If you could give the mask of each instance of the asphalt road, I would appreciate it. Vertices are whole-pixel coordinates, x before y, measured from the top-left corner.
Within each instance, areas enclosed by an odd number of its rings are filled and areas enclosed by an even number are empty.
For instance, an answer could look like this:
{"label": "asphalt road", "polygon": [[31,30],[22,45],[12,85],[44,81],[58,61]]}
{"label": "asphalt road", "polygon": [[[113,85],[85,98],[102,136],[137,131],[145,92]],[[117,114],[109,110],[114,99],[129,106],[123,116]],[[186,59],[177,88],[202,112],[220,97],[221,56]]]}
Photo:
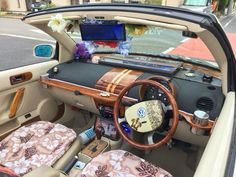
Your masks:
{"label": "asphalt road", "polygon": [[[38,44],[43,43],[55,43],[55,41],[49,36],[36,28],[29,25],[25,24],[20,20],[16,19],[4,18],[0,18],[0,70],[4,70],[17,67],[35,63],[46,61],[46,59],[35,58],[33,55],[33,47]],[[165,46],[159,43],[150,45],[149,50],[156,50],[159,48],[160,51],[156,52],[162,52],[167,51],[172,48],[177,46],[185,39],[181,36],[176,37],[177,34],[170,32],[161,31],[159,36],[161,41],[167,41],[163,36],[167,36],[170,38],[177,40],[172,42],[171,44],[165,43]],[[222,20],[222,26],[225,28],[226,32],[236,33],[236,14]],[[132,42],[141,44],[141,40],[137,39]],[[137,48],[136,50],[142,50]]]}
{"label": "asphalt road", "polygon": [[21,66],[37,63],[42,62],[47,60],[45,59],[39,58],[35,58],[33,55],[33,47],[38,44],[43,43],[51,43],[51,44],[55,43],[55,40],[54,40],[49,36],[36,28],[33,27],[24,23],[20,20],[16,19],[4,18],[0,18],[0,71]]}
{"label": "asphalt road", "polygon": [[227,33],[236,33],[236,11],[235,13],[229,16],[222,19],[221,22],[221,23],[223,27]]}

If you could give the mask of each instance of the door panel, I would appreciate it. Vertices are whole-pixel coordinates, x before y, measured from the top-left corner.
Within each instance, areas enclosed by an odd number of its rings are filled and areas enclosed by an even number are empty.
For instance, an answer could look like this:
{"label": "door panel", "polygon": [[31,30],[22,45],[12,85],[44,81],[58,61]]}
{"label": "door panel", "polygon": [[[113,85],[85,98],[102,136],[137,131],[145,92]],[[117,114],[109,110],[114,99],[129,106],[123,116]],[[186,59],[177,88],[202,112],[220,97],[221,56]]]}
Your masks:
{"label": "door panel", "polygon": [[[18,128],[28,122],[31,122],[35,120],[40,120],[39,112],[46,112],[46,110],[38,110],[41,109],[46,109],[46,108],[50,110],[48,116],[50,121],[51,117],[49,116],[55,116],[58,110],[55,108],[59,103],[52,98],[48,93],[46,89],[44,89],[39,82],[40,75],[45,74],[48,69],[58,64],[58,61],[53,60],[51,61],[45,62],[13,69],[0,72],[0,82],[1,80],[0,89],[0,139],[1,139],[10,132]],[[25,77],[24,73],[32,73],[31,77]],[[12,78],[14,78],[16,82],[12,83]],[[42,106],[43,104],[47,104],[47,106]]]}

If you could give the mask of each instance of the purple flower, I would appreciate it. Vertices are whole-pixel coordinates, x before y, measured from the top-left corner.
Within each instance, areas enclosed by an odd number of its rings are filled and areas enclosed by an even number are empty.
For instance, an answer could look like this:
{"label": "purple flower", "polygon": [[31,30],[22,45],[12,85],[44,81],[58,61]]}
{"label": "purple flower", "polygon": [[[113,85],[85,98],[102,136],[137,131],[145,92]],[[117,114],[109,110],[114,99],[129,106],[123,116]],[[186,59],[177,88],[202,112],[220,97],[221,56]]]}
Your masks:
{"label": "purple flower", "polygon": [[75,59],[81,59],[86,60],[91,58],[91,54],[95,52],[97,47],[93,42],[80,42],[76,44],[74,55]]}

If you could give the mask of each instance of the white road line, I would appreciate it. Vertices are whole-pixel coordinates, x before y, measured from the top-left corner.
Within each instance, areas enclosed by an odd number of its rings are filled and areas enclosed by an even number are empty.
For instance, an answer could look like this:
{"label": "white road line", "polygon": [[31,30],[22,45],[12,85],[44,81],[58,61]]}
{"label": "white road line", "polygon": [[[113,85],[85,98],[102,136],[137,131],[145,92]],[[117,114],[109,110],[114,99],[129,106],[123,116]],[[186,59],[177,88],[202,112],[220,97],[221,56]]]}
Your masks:
{"label": "white road line", "polygon": [[0,36],[4,36],[13,37],[26,39],[33,40],[41,41],[46,42],[55,43],[55,41],[53,40],[43,39],[37,38],[26,36],[12,34],[4,33],[0,33]]}
{"label": "white road line", "polygon": [[191,38],[186,38],[181,41],[179,42],[183,43],[189,40]]}
{"label": "white road line", "polygon": [[166,54],[170,52],[175,48],[171,47],[170,48],[166,50],[163,52],[161,53]]}
{"label": "white road line", "polygon": [[229,21],[224,25],[224,29],[225,28],[234,20],[235,16],[231,18],[230,21]]}
{"label": "white road line", "polygon": [[42,31],[43,30],[33,29],[28,30],[30,31],[41,34],[48,35],[48,34]]}

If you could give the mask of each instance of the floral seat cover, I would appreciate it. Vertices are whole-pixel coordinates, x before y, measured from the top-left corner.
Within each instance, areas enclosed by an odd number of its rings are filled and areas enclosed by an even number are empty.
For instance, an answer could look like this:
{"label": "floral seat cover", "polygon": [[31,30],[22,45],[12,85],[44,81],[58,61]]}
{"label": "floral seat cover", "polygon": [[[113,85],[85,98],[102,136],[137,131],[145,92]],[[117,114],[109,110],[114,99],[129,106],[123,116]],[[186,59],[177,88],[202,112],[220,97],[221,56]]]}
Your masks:
{"label": "floral seat cover", "polygon": [[60,124],[56,124],[48,122],[42,121],[38,121],[38,122],[28,125],[22,127],[18,129],[0,142],[0,164],[1,164],[11,169],[16,173],[22,176],[23,175],[42,165],[42,164],[50,166],[54,164],[69,148],[75,139],[77,134],[72,130]]}
{"label": "floral seat cover", "polygon": [[172,177],[172,175],[166,171],[152,164],[137,156],[125,151],[121,150],[114,150],[102,154],[94,158],[83,170],[82,174],[80,174],[80,177]]}

